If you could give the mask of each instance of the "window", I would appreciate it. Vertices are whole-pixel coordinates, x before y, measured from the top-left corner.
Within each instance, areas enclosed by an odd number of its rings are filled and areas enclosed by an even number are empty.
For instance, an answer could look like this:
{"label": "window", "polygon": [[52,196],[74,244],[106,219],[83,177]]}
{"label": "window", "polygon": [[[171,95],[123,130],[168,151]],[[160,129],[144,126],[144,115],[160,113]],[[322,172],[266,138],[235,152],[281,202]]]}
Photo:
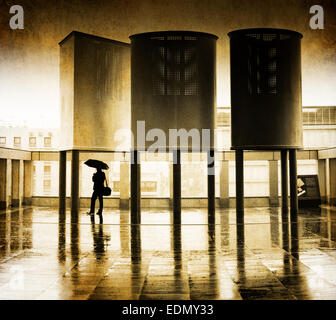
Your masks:
{"label": "window", "polygon": [[51,137],[44,137],[44,146],[46,147],[50,147],[51,145]]}
{"label": "window", "polygon": [[51,180],[44,180],[43,183],[43,192],[46,193],[50,193],[51,189]]}
{"label": "window", "polygon": [[112,192],[116,192],[116,193],[120,192],[120,181],[113,181],[112,184]]}
{"label": "window", "polygon": [[44,174],[50,175],[51,173],[51,166],[49,165],[45,165],[44,168]]}
{"label": "window", "polygon": [[5,145],[6,143],[6,137],[0,137],[0,145]]}
{"label": "window", "polygon": [[36,137],[29,137],[29,146],[32,147],[36,147]]}
{"label": "window", "polygon": [[16,146],[21,145],[21,137],[14,137],[14,145]]}
{"label": "window", "polygon": [[157,191],[157,182],[155,181],[142,181],[141,184],[141,189],[143,192],[150,193],[156,193]]}

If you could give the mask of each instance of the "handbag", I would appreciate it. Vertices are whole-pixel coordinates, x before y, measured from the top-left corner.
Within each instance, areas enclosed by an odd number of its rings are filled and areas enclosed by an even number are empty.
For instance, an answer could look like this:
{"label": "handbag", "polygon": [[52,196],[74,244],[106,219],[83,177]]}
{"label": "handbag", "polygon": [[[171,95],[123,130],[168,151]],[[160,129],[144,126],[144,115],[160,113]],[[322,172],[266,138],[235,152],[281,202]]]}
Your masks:
{"label": "handbag", "polygon": [[112,188],[108,187],[107,180],[105,180],[106,182],[106,187],[104,186],[103,192],[103,196],[110,196],[111,194],[111,189]]}

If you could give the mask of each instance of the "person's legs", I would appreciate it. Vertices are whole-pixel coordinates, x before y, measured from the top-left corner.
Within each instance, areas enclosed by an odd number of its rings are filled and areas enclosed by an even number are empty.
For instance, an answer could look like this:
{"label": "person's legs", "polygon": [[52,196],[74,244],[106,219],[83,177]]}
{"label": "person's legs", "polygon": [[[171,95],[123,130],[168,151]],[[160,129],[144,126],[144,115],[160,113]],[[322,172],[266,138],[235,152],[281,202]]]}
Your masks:
{"label": "person's legs", "polygon": [[101,193],[98,195],[99,199],[99,204],[100,208],[99,206],[99,211],[96,213],[101,214],[102,214],[103,210],[103,195]]}
{"label": "person's legs", "polygon": [[97,194],[94,190],[91,198],[91,204],[90,213],[94,213],[95,207],[95,202],[97,198]]}

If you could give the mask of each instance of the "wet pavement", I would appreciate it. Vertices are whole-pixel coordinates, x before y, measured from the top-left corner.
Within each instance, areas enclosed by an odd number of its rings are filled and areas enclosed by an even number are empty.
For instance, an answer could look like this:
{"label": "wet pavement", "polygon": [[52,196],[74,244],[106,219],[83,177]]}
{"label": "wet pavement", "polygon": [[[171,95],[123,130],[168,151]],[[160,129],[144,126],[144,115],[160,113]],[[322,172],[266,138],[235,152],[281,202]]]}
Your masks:
{"label": "wet pavement", "polygon": [[0,211],[0,299],[238,299],[336,299],[336,210],[327,207],[300,212],[297,223],[288,223],[288,218],[282,215],[280,208],[245,208],[245,224],[236,226],[234,209],[216,210],[216,225],[207,225],[207,209],[185,209],[182,213],[182,226],[171,225],[171,213],[167,210],[142,210],[142,225],[130,225],[128,211],[106,209],[102,222],[97,215],[92,220],[82,209],[77,219],[68,212],[59,215],[57,208],[38,208]]}

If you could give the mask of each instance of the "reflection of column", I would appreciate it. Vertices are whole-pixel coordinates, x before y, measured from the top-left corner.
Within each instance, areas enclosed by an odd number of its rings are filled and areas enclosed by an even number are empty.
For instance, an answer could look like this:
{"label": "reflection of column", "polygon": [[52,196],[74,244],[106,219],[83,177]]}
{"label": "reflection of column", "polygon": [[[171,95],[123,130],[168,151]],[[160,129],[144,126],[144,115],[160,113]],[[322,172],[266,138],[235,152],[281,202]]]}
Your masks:
{"label": "reflection of column", "polygon": [[291,229],[291,255],[298,260],[299,258],[299,238],[298,227],[298,223],[295,214],[295,219],[291,219],[293,218],[291,217],[290,225]]}
{"label": "reflection of column", "polygon": [[236,236],[237,256],[237,265],[238,279],[239,283],[244,284],[245,278],[245,239],[244,224],[236,224]]}
{"label": "reflection of column", "polygon": [[329,159],[329,176],[330,194],[330,205],[336,205],[336,160],[334,157],[333,159]]}
{"label": "reflection of column", "polygon": [[174,150],[173,153],[173,224],[181,224],[181,154],[180,150]]}
{"label": "reflection of column", "polygon": [[326,159],[319,159],[318,162],[318,178],[320,194],[321,199],[321,203],[326,203],[326,163]]}
{"label": "reflection of column", "polygon": [[71,245],[70,243],[71,249],[71,260],[75,265],[79,260],[80,253],[79,242],[79,236],[80,238],[79,229],[79,224],[77,223],[71,223],[70,237]]}
{"label": "reflection of column", "polygon": [[277,206],[279,205],[278,192],[278,161],[276,160],[270,160],[268,161],[269,165],[269,205],[272,206]]}
{"label": "reflection of column", "polygon": [[0,235],[0,251],[2,256],[6,257],[10,252],[11,231],[11,213],[9,212],[5,212],[2,216],[1,222]]}
{"label": "reflection of column", "polygon": [[11,205],[14,207],[18,207],[20,204],[20,199],[19,201],[20,195],[20,160],[12,160],[12,190],[11,195],[12,193],[12,198]]}
{"label": "reflection of column", "polygon": [[283,259],[283,264],[284,274],[287,275],[290,273],[290,263],[289,244],[290,240],[289,239],[289,230],[288,219],[288,215],[282,215],[282,239]]}
{"label": "reflection of column", "polygon": [[[63,214],[59,214],[58,229],[58,259],[61,264],[64,264],[66,260],[66,223],[65,214]],[[61,213],[61,210],[63,209],[59,209]],[[64,213],[64,211],[62,211],[62,213]]]}
{"label": "reflection of column", "polygon": [[208,192],[208,223],[215,223],[215,163],[214,150],[212,149],[207,151],[207,172]]}
{"label": "reflection of column", "polygon": [[130,251],[129,244],[130,230],[129,225],[130,221],[129,216],[129,211],[123,210],[121,210],[120,213],[120,239],[121,253],[126,255],[129,254],[129,249]]}
{"label": "reflection of column", "polygon": [[131,223],[134,224],[140,224],[141,222],[141,174],[140,159],[140,155],[138,151],[136,150],[132,150],[131,153]]}
{"label": "reflection of column", "polygon": [[66,207],[66,151],[60,151],[59,154],[59,209],[65,209]]}
{"label": "reflection of column", "polygon": [[72,216],[78,215],[79,203],[79,151],[77,150],[72,150],[71,171],[71,208]]}
{"label": "reflection of column", "polygon": [[295,149],[291,149],[290,151],[289,149],[290,177],[290,209],[291,219],[293,219],[293,216],[297,216],[298,208],[297,184],[297,164],[296,151]]}
{"label": "reflection of column", "polygon": [[220,207],[228,208],[229,206],[229,161],[225,160],[221,160],[220,175]]}
{"label": "reflection of column", "polygon": [[288,163],[287,159],[288,151],[286,150],[281,150],[281,186],[282,206],[282,212],[286,214],[288,213]]}
{"label": "reflection of column", "polygon": [[237,224],[240,223],[244,223],[244,173],[243,154],[243,150],[236,150],[235,152],[235,156],[236,184],[236,210]]}
{"label": "reflection of column", "polygon": [[142,267],[142,256],[141,249],[142,251],[141,242],[141,226],[132,224],[131,227],[131,239],[130,237],[131,245],[131,269],[132,273],[131,280],[131,286],[132,294],[136,295],[141,294],[142,284],[143,286]]}
{"label": "reflection of column", "polygon": [[270,227],[271,241],[273,246],[278,247],[279,245],[279,223],[278,208],[269,208],[271,209],[270,216]]}
{"label": "reflection of column", "polygon": [[214,224],[208,224],[208,245],[209,277],[209,283],[211,286],[209,292],[210,293],[215,296],[218,294],[218,285],[217,268],[216,263],[217,265],[217,258],[216,254],[217,250],[216,245],[216,225]]}
{"label": "reflection of column", "polygon": [[23,203],[26,205],[31,205],[32,201],[32,184],[33,180],[32,171],[32,161],[28,160],[30,161],[24,161],[24,182],[23,199]]}
{"label": "reflection of column", "polygon": [[8,201],[7,196],[7,183],[8,185],[7,176],[7,160],[5,159],[0,159],[0,182],[1,180],[0,187],[0,209],[6,209],[8,204],[7,201]]}
{"label": "reflection of column", "polygon": [[120,190],[120,208],[123,209],[129,209],[129,194],[130,186],[129,167],[129,162],[127,161],[121,161],[120,164],[120,184],[119,182]]}

